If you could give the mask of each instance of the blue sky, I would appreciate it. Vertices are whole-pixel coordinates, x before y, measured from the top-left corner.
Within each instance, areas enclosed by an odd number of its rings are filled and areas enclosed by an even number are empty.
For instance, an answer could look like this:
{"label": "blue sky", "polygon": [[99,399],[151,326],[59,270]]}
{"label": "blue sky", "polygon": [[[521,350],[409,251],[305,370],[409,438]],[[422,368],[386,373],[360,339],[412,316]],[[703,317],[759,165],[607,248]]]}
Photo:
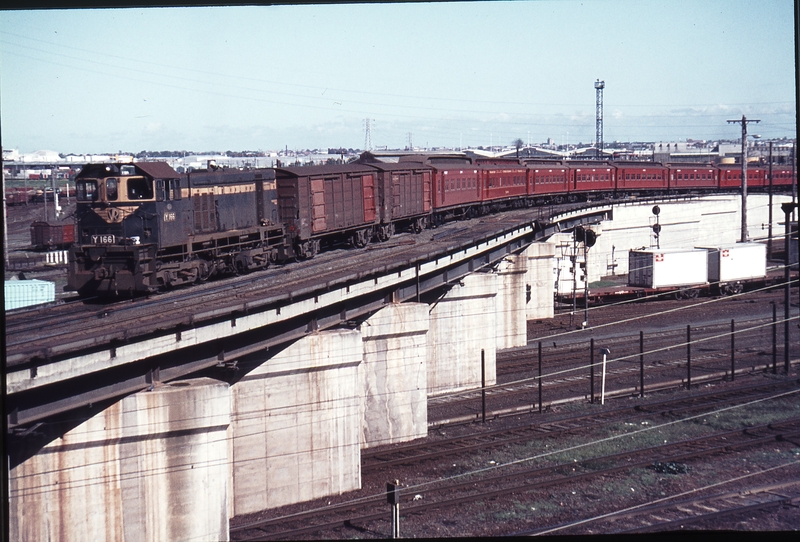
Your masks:
{"label": "blue sky", "polygon": [[616,140],[736,139],[741,129],[725,122],[746,115],[761,120],[757,130],[763,137],[795,137],[793,0],[543,0],[539,1],[438,3],[5,11],[0,14],[0,113],[3,147],[28,152],[46,148],[69,154],[151,150],[264,150],[342,147],[364,148],[366,118],[370,118],[372,145],[402,148],[411,140],[415,146],[468,146],[508,144],[517,138],[536,143],[552,138],[556,143],[591,143],[595,136],[595,79],[604,79],[604,138],[607,144]]}

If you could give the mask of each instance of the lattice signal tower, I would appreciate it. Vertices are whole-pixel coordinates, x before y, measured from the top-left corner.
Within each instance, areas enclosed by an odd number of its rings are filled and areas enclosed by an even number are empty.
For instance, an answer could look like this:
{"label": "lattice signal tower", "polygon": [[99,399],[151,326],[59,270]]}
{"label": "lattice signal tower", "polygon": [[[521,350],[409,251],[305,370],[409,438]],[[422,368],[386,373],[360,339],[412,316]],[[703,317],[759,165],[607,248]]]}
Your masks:
{"label": "lattice signal tower", "polygon": [[596,154],[599,159],[603,151],[603,90],[605,85],[604,82],[598,79],[595,83],[594,86],[596,90]]}
{"label": "lattice signal tower", "polygon": [[371,125],[371,121],[374,121],[374,119],[366,118],[365,121],[365,150],[370,151],[372,150]]}

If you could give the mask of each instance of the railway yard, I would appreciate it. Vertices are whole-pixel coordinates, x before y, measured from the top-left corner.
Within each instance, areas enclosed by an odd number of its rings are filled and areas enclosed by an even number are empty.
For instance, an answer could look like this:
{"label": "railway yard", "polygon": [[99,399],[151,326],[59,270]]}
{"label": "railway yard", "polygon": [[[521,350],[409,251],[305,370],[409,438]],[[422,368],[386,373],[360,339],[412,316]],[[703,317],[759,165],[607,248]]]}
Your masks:
{"label": "railway yard", "polygon": [[[399,534],[407,538],[560,534],[600,534],[694,530],[789,531],[800,529],[800,372],[797,275],[794,271],[788,327],[784,319],[784,285],[767,285],[735,295],[683,299],[665,298],[599,305],[588,309],[590,326],[580,330],[582,317],[560,308],[553,319],[528,321],[528,346],[497,352],[497,385],[428,398],[428,437],[408,443],[362,450],[361,490],[230,519],[231,540],[381,538],[392,535],[392,511],[386,497],[386,483],[397,480],[401,486]],[[28,355],[38,348],[91,340],[101,333],[124,338],[201,319],[224,307],[321,282],[333,281],[398,261],[418,258],[435,245],[455,245],[470,237],[497,230],[517,218],[522,211],[447,224],[419,235],[402,234],[364,249],[322,253],[301,267],[291,264],[135,300],[110,303],[66,301],[49,308],[14,312],[6,321],[7,355]],[[42,209],[26,206],[9,209],[9,246],[17,256],[29,241],[29,222]],[[63,267],[25,271],[27,277],[55,281],[57,293],[67,281]],[[608,349],[605,375],[600,349]]]}
{"label": "railway yard", "polygon": [[[367,450],[362,454],[362,491],[232,520],[231,535],[233,540],[386,537],[391,531],[391,512],[384,493],[386,481],[399,480],[403,487],[400,532],[403,537],[490,536],[533,534],[599,534],[693,530],[783,531],[800,529],[800,407],[796,351],[800,333],[795,320],[790,327],[791,356],[794,360],[787,378],[781,361],[773,373],[772,302],[781,304],[782,291],[773,289],[730,298],[637,303],[596,309],[594,329],[575,332],[567,313],[549,321],[529,322],[529,347],[497,354],[498,384],[484,393],[475,391],[429,399],[429,436],[420,442]],[[595,402],[590,401],[589,344],[591,338],[610,350],[605,403],[601,404],[599,358],[595,375]],[[686,325],[692,326],[692,389],[686,390]],[[645,396],[639,397],[641,331],[644,336]],[[539,408],[538,341],[543,342],[542,412]],[[731,319],[736,323],[735,376],[731,380]],[[775,356],[784,359],[781,344]]]}

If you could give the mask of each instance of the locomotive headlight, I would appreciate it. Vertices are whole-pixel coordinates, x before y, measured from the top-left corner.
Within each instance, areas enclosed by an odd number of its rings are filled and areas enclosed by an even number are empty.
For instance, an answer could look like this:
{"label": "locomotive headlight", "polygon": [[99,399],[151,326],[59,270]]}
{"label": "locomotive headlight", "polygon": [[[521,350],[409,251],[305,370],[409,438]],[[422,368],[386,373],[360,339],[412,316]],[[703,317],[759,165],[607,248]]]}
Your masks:
{"label": "locomotive headlight", "polygon": [[132,235],[131,240],[134,245],[139,245],[140,243],[140,237],[138,236],[133,236]]}

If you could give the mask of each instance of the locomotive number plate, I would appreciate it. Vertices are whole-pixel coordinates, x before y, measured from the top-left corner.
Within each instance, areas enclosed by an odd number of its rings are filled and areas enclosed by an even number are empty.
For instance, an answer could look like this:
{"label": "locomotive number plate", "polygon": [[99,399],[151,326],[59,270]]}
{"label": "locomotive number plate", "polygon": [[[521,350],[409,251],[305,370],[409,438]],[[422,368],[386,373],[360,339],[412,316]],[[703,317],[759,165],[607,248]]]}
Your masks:
{"label": "locomotive number plate", "polygon": [[92,244],[114,244],[115,240],[115,235],[92,235]]}

